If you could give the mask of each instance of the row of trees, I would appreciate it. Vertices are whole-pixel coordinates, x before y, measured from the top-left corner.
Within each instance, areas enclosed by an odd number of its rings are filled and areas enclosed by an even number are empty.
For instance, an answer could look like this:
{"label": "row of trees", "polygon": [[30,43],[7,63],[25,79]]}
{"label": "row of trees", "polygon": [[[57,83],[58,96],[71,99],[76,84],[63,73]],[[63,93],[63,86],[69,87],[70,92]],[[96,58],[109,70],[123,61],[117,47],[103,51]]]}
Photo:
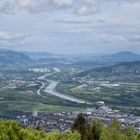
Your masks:
{"label": "row of trees", "polygon": [[0,120],[0,140],[80,140],[80,134],[78,132],[74,132],[74,133],[70,131],[63,132],[61,133],[58,131],[53,131],[49,133],[44,132],[43,130],[39,130],[30,128],[24,128],[20,126],[20,124],[15,121],[12,121]]}
{"label": "row of trees", "polygon": [[77,118],[74,122],[71,128],[72,132],[77,131],[79,132],[81,136],[81,140],[140,140],[140,133],[135,133],[133,128],[128,126],[125,130],[122,130],[119,122],[116,118],[112,119],[109,125],[107,126],[104,125],[101,120],[97,119],[94,119],[92,123],[90,124],[87,123],[85,118],[81,115],[83,114],[79,114]]}
{"label": "row of trees", "polygon": [[133,128],[129,127],[128,126],[125,130],[121,130],[120,124],[117,119],[113,119],[108,126],[105,126],[99,119],[95,119],[91,124],[87,123],[85,118],[80,114],[79,114],[75,120],[72,126],[71,125],[71,130],[63,132],[55,131],[54,131],[47,133],[42,130],[40,130],[29,128],[25,128],[21,127],[21,125],[15,121],[1,120],[0,121],[0,140],[140,140],[140,133],[135,134]]}

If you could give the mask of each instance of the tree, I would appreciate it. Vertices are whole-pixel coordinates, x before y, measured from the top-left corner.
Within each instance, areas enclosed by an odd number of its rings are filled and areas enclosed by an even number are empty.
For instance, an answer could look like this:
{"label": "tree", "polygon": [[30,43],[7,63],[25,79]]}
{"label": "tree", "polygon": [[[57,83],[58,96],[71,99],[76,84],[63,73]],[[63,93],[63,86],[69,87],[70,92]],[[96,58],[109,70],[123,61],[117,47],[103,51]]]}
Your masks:
{"label": "tree", "polygon": [[127,140],[135,140],[135,136],[134,129],[131,127],[127,127],[125,131],[125,135],[127,136]]}
{"label": "tree", "polygon": [[136,137],[136,140],[140,140],[140,133],[138,133]]}
{"label": "tree", "polygon": [[92,140],[100,140],[100,137],[104,127],[104,124],[100,121],[102,120],[96,119],[92,122],[91,128],[91,132]]}
{"label": "tree", "polygon": [[123,137],[121,132],[120,131],[120,125],[119,121],[115,118],[113,119],[112,119],[109,125],[104,129],[103,130],[100,137],[100,140],[122,140],[122,136]]}
{"label": "tree", "polygon": [[73,125],[72,123],[71,129],[72,131],[76,131],[75,130],[79,132],[81,136],[81,140],[83,140],[84,140],[83,137],[84,139],[84,135],[86,130],[86,124],[87,126],[86,120],[83,116],[82,114],[78,114],[77,118],[75,119]]}
{"label": "tree", "polygon": [[113,118],[110,123],[109,126],[110,128],[115,129],[118,131],[120,131],[120,122],[116,119],[118,118]]}

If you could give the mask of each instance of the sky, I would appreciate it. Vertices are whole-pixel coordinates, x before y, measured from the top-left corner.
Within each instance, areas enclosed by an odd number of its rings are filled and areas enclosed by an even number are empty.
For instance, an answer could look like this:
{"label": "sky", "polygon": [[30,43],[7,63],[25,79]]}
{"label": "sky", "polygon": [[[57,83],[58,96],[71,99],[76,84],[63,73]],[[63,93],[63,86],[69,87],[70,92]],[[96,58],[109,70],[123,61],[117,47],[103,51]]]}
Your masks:
{"label": "sky", "polygon": [[140,54],[140,0],[0,0],[0,48],[9,49],[20,51],[41,52],[47,52],[63,54],[69,54],[92,53],[94,54],[113,53],[121,51],[131,51]]}

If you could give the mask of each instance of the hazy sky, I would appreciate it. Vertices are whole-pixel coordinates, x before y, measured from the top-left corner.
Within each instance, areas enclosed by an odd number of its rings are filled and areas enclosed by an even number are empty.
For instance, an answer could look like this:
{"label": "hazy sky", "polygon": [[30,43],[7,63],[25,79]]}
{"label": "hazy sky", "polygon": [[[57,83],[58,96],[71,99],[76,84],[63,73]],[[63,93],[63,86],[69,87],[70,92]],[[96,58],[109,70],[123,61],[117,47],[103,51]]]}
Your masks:
{"label": "hazy sky", "polygon": [[0,48],[5,48],[17,50],[32,51],[41,51],[57,53],[108,53],[120,51],[131,51],[135,52],[140,53],[140,0],[0,0]]}

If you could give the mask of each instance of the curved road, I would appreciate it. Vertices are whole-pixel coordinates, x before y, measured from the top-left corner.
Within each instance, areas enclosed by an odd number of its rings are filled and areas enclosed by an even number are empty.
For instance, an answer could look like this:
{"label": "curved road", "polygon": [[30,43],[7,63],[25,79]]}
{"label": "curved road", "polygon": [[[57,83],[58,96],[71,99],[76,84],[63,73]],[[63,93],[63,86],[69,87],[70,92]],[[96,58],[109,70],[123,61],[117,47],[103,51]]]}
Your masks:
{"label": "curved road", "polygon": [[36,81],[39,83],[41,83],[41,87],[37,90],[37,94],[40,95],[41,95],[40,91],[42,90],[40,89],[43,89],[45,85],[46,84],[41,81]]}

